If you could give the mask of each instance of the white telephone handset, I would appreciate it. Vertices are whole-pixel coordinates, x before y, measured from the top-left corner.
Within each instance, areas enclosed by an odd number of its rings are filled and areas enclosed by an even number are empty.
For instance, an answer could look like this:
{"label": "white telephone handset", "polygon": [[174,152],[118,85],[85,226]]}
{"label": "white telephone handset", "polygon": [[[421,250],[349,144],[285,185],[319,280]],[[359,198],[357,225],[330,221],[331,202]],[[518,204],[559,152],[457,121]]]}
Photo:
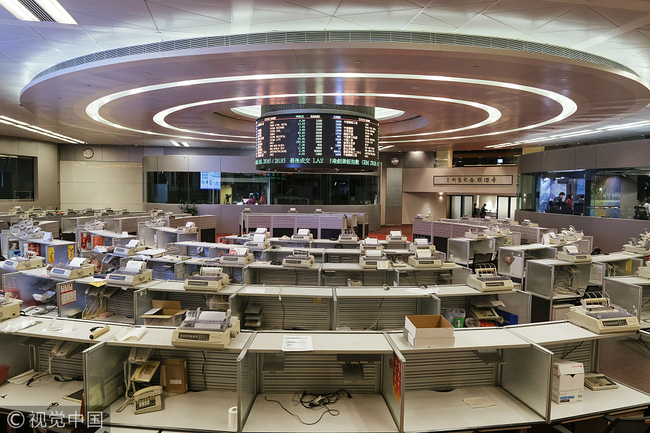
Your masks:
{"label": "white telephone handset", "polygon": [[150,348],[135,347],[131,349],[128,359],[128,362],[134,364],[141,364],[146,362],[150,358],[153,353],[154,349]]}
{"label": "white telephone handset", "polygon": [[61,357],[68,358],[77,353],[77,350],[81,344],[79,343],[68,341],[58,341],[55,345],[52,350],[52,357]]}
{"label": "white telephone handset", "polygon": [[134,414],[140,414],[162,410],[162,394],[163,390],[162,386],[157,385],[148,387],[136,392],[133,396],[134,406]]}

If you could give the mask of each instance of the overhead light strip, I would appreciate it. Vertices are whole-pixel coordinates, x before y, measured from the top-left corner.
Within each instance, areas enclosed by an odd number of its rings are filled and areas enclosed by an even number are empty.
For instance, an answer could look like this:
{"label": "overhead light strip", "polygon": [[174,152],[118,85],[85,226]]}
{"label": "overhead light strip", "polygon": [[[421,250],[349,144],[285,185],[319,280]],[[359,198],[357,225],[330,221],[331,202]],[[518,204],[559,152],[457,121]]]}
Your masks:
{"label": "overhead light strip", "polygon": [[64,9],[62,5],[55,0],[0,0],[0,4],[20,20],[25,21],[31,21],[54,22],[65,24],[78,24],[74,18]]}
{"label": "overhead light strip", "polygon": [[173,145],[177,147],[181,147],[181,143],[180,145],[177,141],[171,140],[170,141]]}
{"label": "overhead light strip", "polygon": [[6,124],[12,126],[29,131],[35,133],[47,136],[55,139],[60,140],[71,143],[80,144],[85,144],[85,142],[80,140],[75,139],[64,135],[53,132],[43,128],[10,118],[6,116],[0,116],[0,123]]}

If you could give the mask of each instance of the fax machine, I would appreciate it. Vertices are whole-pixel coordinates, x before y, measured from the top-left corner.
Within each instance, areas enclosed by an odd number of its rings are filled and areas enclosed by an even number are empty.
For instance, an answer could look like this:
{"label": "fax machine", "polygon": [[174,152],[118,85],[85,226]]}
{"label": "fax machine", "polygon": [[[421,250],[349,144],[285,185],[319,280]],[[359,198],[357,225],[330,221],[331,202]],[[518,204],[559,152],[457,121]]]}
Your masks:
{"label": "fax machine", "polygon": [[248,251],[248,248],[244,247],[239,247],[235,248],[232,248],[227,255],[220,256],[220,260],[221,264],[226,265],[245,265],[253,262],[254,258],[253,254]]}
{"label": "fax machine", "polygon": [[191,310],[186,313],[185,319],[177,329],[173,332],[171,344],[178,347],[208,348],[223,349],[240,333],[240,323],[237,317],[231,317],[231,310],[223,311],[202,311],[200,308],[196,310]]}
{"label": "fax machine", "polygon": [[407,237],[403,235],[401,231],[390,231],[390,234],[386,236],[386,241],[390,243],[391,242],[407,242]]}
{"label": "fax machine", "polygon": [[506,276],[498,275],[495,267],[491,265],[481,267],[477,267],[474,274],[467,275],[467,285],[482,292],[505,290],[514,290],[514,284],[512,280]]}
{"label": "fax machine", "polygon": [[95,266],[90,263],[90,259],[86,258],[77,258],[72,259],[68,264],[61,263],[54,266],[50,271],[50,277],[57,279],[71,280],[94,275],[95,270]]}
{"label": "fax machine", "polygon": [[127,262],[125,267],[120,267],[119,270],[107,275],[106,279],[107,283],[122,286],[134,286],[151,280],[153,271],[146,268],[146,262],[142,261],[130,260],[132,261]]}
{"label": "fax machine", "polygon": [[567,245],[563,246],[563,250],[557,252],[557,259],[577,263],[590,263],[592,260],[592,255],[585,253],[580,253],[576,245]]}
{"label": "fax machine", "polygon": [[637,317],[629,313],[622,307],[611,304],[609,297],[601,297],[597,298],[585,298],[581,300],[581,305],[572,307],[566,315],[568,320],[575,325],[585,328],[597,334],[602,334],[620,332],[631,332],[638,331],[640,327]]}
{"label": "fax machine", "polygon": [[125,245],[116,246],[113,251],[113,254],[120,257],[128,257],[136,255],[137,253],[146,249],[145,245],[139,245],[139,240],[131,240]]}
{"label": "fax machine", "polygon": [[309,229],[300,229],[299,228],[298,233],[292,235],[291,238],[292,240],[305,241],[309,241],[309,242],[313,241],[313,235],[311,234]]}
{"label": "fax machine", "polygon": [[438,268],[442,267],[442,261],[434,257],[430,249],[416,249],[414,255],[411,255],[408,259],[408,264],[414,267],[419,268]]}
{"label": "fax machine", "polygon": [[360,242],[360,248],[361,252],[366,252],[364,251],[374,249],[377,250],[383,250],[384,246],[380,245],[377,238],[373,238],[369,237]]}
{"label": "fax machine", "polygon": [[35,255],[30,255],[27,257],[17,256],[3,262],[3,268],[10,271],[18,271],[37,268],[43,267],[45,263],[45,258]]}
{"label": "fax machine", "polygon": [[386,256],[382,250],[367,250],[364,255],[360,256],[359,261],[360,265],[364,268],[388,269],[389,262]]}
{"label": "fax machine", "polygon": [[211,267],[205,266],[200,269],[199,275],[193,275],[186,279],[184,283],[184,290],[199,290],[218,291],[224,288],[230,281],[229,276],[223,273],[223,269],[220,267]]}
{"label": "fax machine", "polygon": [[314,264],[315,260],[314,256],[309,254],[309,250],[299,249],[294,249],[293,254],[288,256],[283,259],[282,264],[283,267],[298,267],[309,268]]}

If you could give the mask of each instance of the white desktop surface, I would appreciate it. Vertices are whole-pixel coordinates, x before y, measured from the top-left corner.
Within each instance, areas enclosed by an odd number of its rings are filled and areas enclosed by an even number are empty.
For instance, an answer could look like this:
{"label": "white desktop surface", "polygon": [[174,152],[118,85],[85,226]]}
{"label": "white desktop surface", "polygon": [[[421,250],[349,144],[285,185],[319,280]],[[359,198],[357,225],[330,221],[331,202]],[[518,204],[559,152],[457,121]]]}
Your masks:
{"label": "white desktop surface", "polygon": [[230,295],[240,290],[244,286],[240,284],[229,284],[220,290],[219,291],[203,290],[185,290],[184,286],[185,282],[184,280],[168,280],[166,281],[156,280],[157,284],[146,289],[153,291],[173,292],[196,293],[220,295]]}
{"label": "white desktop surface", "polygon": [[642,254],[634,254],[619,252],[615,252],[613,253],[596,255],[592,255],[592,262],[604,263],[608,262],[625,260],[635,258],[641,258],[646,257]]}
{"label": "white desktop surface", "polygon": [[329,298],[333,296],[333,292],[331,287],[321,287],[313,286],[309,287],[301,286],[275,286],[253,285],[247,285],[244,289],[237,293],[238,295],[255,296],[273,296],[302,297],[312,297]]}
{"label": "white desktop surface", "polygon": [[568,322],[551,322],[551,323],[524,325],[507,328],[512,332],[534,343],[542,345],[556,343],[568,343],[572,342],[590,340],[607,337],[612,335],[600,335]]}
{"label": "white desktop surface", "polygon": [[[112,338],[117,334],[113,334],[110,339],[106,339],[108,345],[135,347],[145,347],[161,349],[176,349],[181,351],[190,350],[201,350],[201,348],[186,348],[176,347],[172,345],[172,335],[175,328],[167,327],[146,327],[146,332],[136,341],[123,341]],[[234,351],[240,352],[252,334],[239,332],[241,333],[224,349],[216,349],[206,348],[203,350]],[[120,337],[127,332],[126,330],[116,336]]]}
{"label": "white desktop surface", "polygon": [[471,350],[508,348],[529,347],[531,344],[527,341],[503,328],[465,328],[455,330],[453,344],[421,348],[415,348],[408,343],[404,338],[402,333],[390,333],[389,336],[395,344],[399,351],[404,353],[413,352]]}
{"label": "white desktop surface", "polygon": [[351,398],[344,397],[328,408],[340,411],[337,417],[326,413],[320,421],[314,425],[306,426],[283,410],[277,402],[266,401],[264,397],[280,401],[286,409],[300,417],[306,423],[316,422],[324,410],[310,410],[292,402],[294,394],[260,394],[256,398],[243,430],[245,432],[333,432],[337,431],[348,432],[394,432],[398,431],[382,396],[378,394],[353,394]]}
{"label": "white desktop surface", "polygon": [[249,269],[261,269],[274,270],[279,269],[307,271],[319,271],[322,263],[315,263],[311,265],[313,266],[308,267],[290,266],[276,265],[272,264],[268,261],[257,261],[249,264]]}
{"label": "white desktop surface", "polygon": [[[162,430],[155,428],[157,429],[143,429],[139,428],[136,430],[132,428],[110,427],[103,427],[98,429],[95,433],[158,433]],[[178,431],[174,430],[174,433],[184,433]]]}
{"label": "white desktop surface", "polygon": [[355,255],[361,255],[362,253],[360,249],[361,248],[329,248],[325,249],[322,250],[324,250],[324,254],[333,254],[346,255],[346,254],[350,255],[354,254]]}
{"label": "white desktop surface", "polygon": [[[462,387],[449,392],[438,392],[429,390],[407,391],[404,400],[404,431],[449,431],[483,429],[500,427],[537,424],[545,422],[544,418],[537,414],[501,388],[497,387]],[[489,407],[472,409],[462,400],[470,397],[486,397],[496,405]]]}
{"label": "white desktop surface", "polygon": [[363,286],[361,287],[336,287],[336,296],[340,298],[389,298],[393,297],[408,298],[425,298],[430,296],[430,293],[415,286],[408,287],[404,286],[396,287],[391,287],[387,290],[382,287]]}
{"label": "white desktop surface", "polygon": [[[232,429],[228,427],[228,409],[237,405],[237,393],[225,391],[201,391],[182,394],[163,393],[162,411],[151,412],[137,415],[133,415],[133,405],[130,405],[118,414],[117,410],[123,403],[125,398],[120,398],[103,412],[110,414],[104,421],[104,425],[131,426],[164,429],[164,428],[177,429],[199,430],[212,429],[219,431],[235,431],[237,428]],[[132,429],[131,431],[137,432],[140,430]]]}
{"label": "white desktop surface", "polygon": [[[18,321],[34,320],[40,323],[34,325],[16,332],[13,334],[23,336],[50,339],[73,341],[85,343],[97,343],[107,341],[119,332],[127,327],[127,325],[115,324],[89,320],[76,320],[37,316],[21,317],[4,322],[0,326],[0,332],[5,326]],[[71,322],[73,326],[71,331],[67,332],[49,331],[48,327],[53,324],[54,320],[60,323],[55,326],[61,325],[65,322]],[[91,328],[102,327],[107,324],[110,328],[109,331],[93,340],[90,339]]]}
{"label": "white desktop surface", "polygon": [[[429,271],[436,272],[444,272],[444,271],[461,269],[464,267],[454,262],[454,266],[426,267],[415,267],[405,262],[405,266],[393,266],[393,270],[394,269],[401,272],[412,272],[416,271],[421,272],[425,272]],[[434,256],[432,259],[442,260],[439,258]]]}
{"label": "white desktop surface", "polygon": [[364,268],[358,263],[323,263],[321,269],[324,271],[389,271],[393,268],[383,269],[377,269],[376,267],[368,268]]}
{"label": "white desktop surface", "polygon": [[585,387],[583,395],[583,400],[579,402],[560,405],[554,402],[551,403],[551,421],[559,421],[569,419],[579,418],[594,414],[603,414],[641,406],[650,405],[650,395],[644,393],[633,389],[619,383],[619,388],[615,389],[593,391]]}
{"label": "white desktop surface", "polygon": [[[0,387],[0,395],[7,395],[0,400],[0,407],[9,410],[19,410],[28,413],[32,411],[37,412],[45,412],[47,415],[64,413],[66,423],[69,415],[81,414],[81,404],[62,399],[64,396],[73,393],[83,388],[83,381],[56,382],[53,375],[34,382],[28,388],[25,384],[21,385],[6,383]],[[58,406],[45,410],[53,403],[58,403]]]}
{"label": "white desktop surface", "polygon": [[392,353],[393,351],[383,334],[379,333],[355,333],[333,332],[316,333],[284,332],[280,333],[270,332],[266,333],[258,333],[249,348],[249,352],[272,353],[282,352],[283,342],[285,335],[292,336],[296,335],[301,336],[311,336],[314,351],[296,352],[291,353],[332,353],[336,354],[341,353]]}

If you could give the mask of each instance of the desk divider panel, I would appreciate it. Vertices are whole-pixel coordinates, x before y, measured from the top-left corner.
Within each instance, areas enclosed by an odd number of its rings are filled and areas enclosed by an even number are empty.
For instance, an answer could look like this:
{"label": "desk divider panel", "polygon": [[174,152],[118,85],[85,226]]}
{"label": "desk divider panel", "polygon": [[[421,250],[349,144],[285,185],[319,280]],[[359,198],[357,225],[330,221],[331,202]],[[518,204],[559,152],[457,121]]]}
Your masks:
{"label": "desk divider panel", "polygon": [[[217,391],[230,391],[235,392],[237,389],[237,361],[238,353],[234,352],[207,350],[203,351],[194,349],[181,350],[165,349],[157,349],[150,359],[164,362],[165,359],[174,358],[182,358],[187,360],[187,369],[188,387],[189,391],[197,392],[206,390]],[[157,383],[156,378],[151,381]]]}
{"label": "desk divider panel", "polygon": [[275,285],[297,285],[317,286],[319,283],[319,271],[316,269],[290,268],[281,267],[283,268],[266,269],[262,268],[248,269],[251,273],[256,272],[257,276],[254,283],[258,284]]}
{"label": "desk divider panel", "polygon": [[9,366],[10,369],[7,378],[13,377],[31,369],[30,354],[30,346],[19,344],[24,341],[25,337],[2,333],[0,336],[0,353],[2,353],[2,357],[0,363],[3,365]]}
{"label": "desk divider panel", "polygon": [[609,278],[605,278],[603,284],[603,290],[610,298],[612,303],[620,306],[624,308],[629,312],[637,316],[642,327],[647,327],[649,324],[641,321],[650,317],[650,280],[648,280],[648,285],[640,285],[625,281],[625,278],[617,279]]}
{"label": "desk divider panel", "polygon": [[526,348],[510,348],[502,350],[503,356],[505,362],[502,366],[501,377],[501,387],[522,402],[545,419],[550,419],[550,385],[553,354],[540,346],[534,345]]}
{"label": "desk divider panel", "polygon": [[227,295],[220,295],[218,291],[213,294],[198,293],[184,292],[158,292],[166,294],[166,299],[172,301],[181,301],[181,309],[196,309],[200,307],[204,310],[206,308],[208,299],[216,295],[217,297],[222,296],[226,298],[226,304],[227,302]]}
{"label": "desk divider panel", "polygon": [[599,342],[600,346],[598,368],[598,373],[602,373],[612,378],[613,380],[632,385],[633,387],[646,393],[650,393],[650,377],[647,372],[650,371],[650,334],[646,331],[641,331],[636,334],[604,339]]}
{"label": "desk divider panel", "polygon": [[[336,328],[344,327],[348,327],[354,330],[370,330],[403,329],[405,321],[404,316],[418,314],[418,302],[428,298],[402,297],[392,297],[378,298],[380,297],[365,298],[337,297],[337,319]],[[359,289],[359,295],[363,297],[363,289]]]}
{"label": "desk divider panel", "polygon": [[258,392],[258,357],[255,353],[250,353],[248,349],[254,340],[257,333],[254,333],[252,337],[248,339],[248,341],[242,351],[237,358],[237,374],[238,382],[237,386],[238,398],[238,431],[242,431],[243,426],[249,415]]}
{"label": "desk divider panel", "polygon": [[584,368],[584,373],[593,372],[597,372],[597,363],[594,359],[595,347],[598,343],[595,339],[590,341],[546,344],[542,346],[554,354],[554,360],[565,359],[582,363]]}
{"label": "desk divider panel", "polygon": [[[57,357],[52,357],[52,372],[63,375],[67,378],[74,377],[83,377],[83,357],[81,352],[74,355],[69,358]],[[49,360],[52,350],[57,342],[57,340],[48,340],[48,341],[37,347],[38,359],[38,370],[43,372],[48,370]]]}
{"label": "desk divider panel", "polygon": [[406,393],[417,390],[427,390],[444,391],[467,386],[494,386],[497,378],[497,371],[494,365],[487,365],[472,351],[451,351],[449,352],[415,352],[405,353],[406,365],[404,379],[404,389]]}
{"label": "desk divider panel", "polygon": [[243,293],[236,294],[233,298],[233,314],[238,315],[243,324],[243,313],[249,302],[262,303],[262,329],[291,329],[316,330],[331,330],[332,298],[318,297],[309,297],[307,291],[305,297],[283,295],[280,301],[279,296],[248,296]]}
{"label": "desk divider panel", "polygon": [[330,286],[347,286],[348,279],[357,280],[361,281],[363,286],[381,286],[384,284],[392,284],[391,278],[389,278],[389,271],[375,270],[322,270],[323,277],[321,285]]}
{"label": "desk divider panel", "polygon": [[[399,276],[398,280],[400,286],[419,286],[423,284],[430,286],[437,285],[449,285],[454,283],[453,272],[449,270],[412,270],[410,271],[399,271]],[[458,281],[464,285],[466,281],[466,276],[462,281]],[[458,270],[454,270],[456,273]]]}
{"label": "desk divider panel", "polygon": [[[284,352],[283,370],[266,371],[262,368],[260,389],[260,393],[277,394],[288,394],[305,392],[320,394],[333,393],[343,388],[352,394],[375,394],[380,392],[381,370],[380,362],[363,362],[363,380],[356,382],[347,382],[344,378],[343,368],[344,362],[339,362],[336,354],[318,354],[306,352]],[[259,354],[263,366],[266,357],[276,357],[276,354]]]}
{"label": "desk divider panel", "polygon": [[130,348],[122,346],[107,346],[105,342],[91,347],[83,352],[84,384],[84,390],[86,402],[86,412],[103,411],[119,398],[124,396],[125,391],[124,374],[124,362],[127,358],[129,354]]}
{"label": "desk divider panel", "polygon": [[397,427],[400,432],[404,431],[404,391],[406,359],[396,347],[388,335],[384,334],[394,351],[394,354],[382,355],[382,394]]}

